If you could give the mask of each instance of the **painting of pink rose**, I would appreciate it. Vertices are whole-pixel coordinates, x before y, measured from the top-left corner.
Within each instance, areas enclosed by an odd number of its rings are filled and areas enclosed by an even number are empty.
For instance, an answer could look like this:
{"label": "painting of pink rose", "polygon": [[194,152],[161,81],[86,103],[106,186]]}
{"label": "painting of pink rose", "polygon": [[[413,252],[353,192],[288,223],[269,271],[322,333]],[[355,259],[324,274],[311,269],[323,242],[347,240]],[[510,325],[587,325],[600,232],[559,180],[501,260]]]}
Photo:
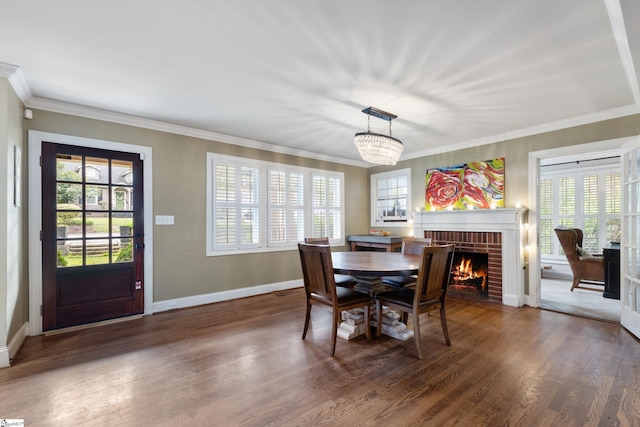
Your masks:
{"label": "painting of pink rose", "polygon": [[426,211],[449,210],[462,210],[500,208],[504,207],[504,157],[496,159],[427,170],[426,178],[425,207]]}

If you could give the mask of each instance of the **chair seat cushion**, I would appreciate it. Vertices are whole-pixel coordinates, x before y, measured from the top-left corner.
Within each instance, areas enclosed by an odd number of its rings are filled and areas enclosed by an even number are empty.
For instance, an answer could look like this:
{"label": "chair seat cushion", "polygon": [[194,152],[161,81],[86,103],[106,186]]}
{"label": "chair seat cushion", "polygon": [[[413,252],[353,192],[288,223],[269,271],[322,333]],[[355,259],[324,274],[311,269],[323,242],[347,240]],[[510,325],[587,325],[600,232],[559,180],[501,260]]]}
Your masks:
{"label": "chair seat cushion", "polygon": [[[336,286],[336,296],[338,300],[338,306],[349,305],[360,302],[370,302],[371,298],[368,294],[362,293],[349,288]],[[322,301],[327,304],[331,306],[331,300],[321,295],[315,293],[311,293],[311,298]]]}
{"label": "chair seat cushion", "polygon": [[410,308],[413,306],[413,301],[415,293],[415,289],[403,288],[394,289],[376,294],[376,299],[377,299],[383,302],[387,301]]}
{"label": "chair seat cushion", "polygon": [[343,287],[336,287],[336,295],[338,299],[338,306],[345,305],[349,305],[357,302],[366,301],[371,301],[371,297],[367,294]]}
{"label": "chair seat cushion", "polygon": [[[415,294],[415,290],[411,288],[401,288],[397,289],[394,289],[376,294],[376,299],[380,300],[383,304],[386,302],[392,303],[410,309],[413,307],[413,302]],[[440,301],[440,298],[431,298],[422,300],[419,306],[430,306]]]}
{"label": "chair seat cushion", "polygon": [[416,283],[416,276],[383,276],[382,279],[383,284],[396,287],[400,287],[400,288]]}
{"label": "chair seat cushion", "polygon": [[603,264],[604,266],[604,257],[600,255],[590,255],[586,256],[580,256],[579,259],[582,262],[587,262],[592,263]]}

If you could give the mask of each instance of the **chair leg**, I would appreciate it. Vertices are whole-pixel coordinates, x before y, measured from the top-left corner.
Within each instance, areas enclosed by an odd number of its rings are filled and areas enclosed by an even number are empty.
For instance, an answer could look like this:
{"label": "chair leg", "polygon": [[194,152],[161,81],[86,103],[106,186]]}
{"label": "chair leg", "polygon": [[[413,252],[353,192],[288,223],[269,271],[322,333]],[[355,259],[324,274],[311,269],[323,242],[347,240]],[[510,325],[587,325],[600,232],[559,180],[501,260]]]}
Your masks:
{"label": "chair leg", "polygon": [[303,341],[306,337],[306,336],[309,324],[310,318],[311,305],[308,301],[307,304],[305,319],[304,327],[302,337]]}
{"label": "chair leg", "polygon": [[376,338],[380,338],[381,334],[382,326],[382,305],[381,301],[377,300],[376,301]]}
{"label": "chair leg", "polygon": [[334,356],[335,352],[336,343],[337,335],[337,331],[339,324],[339,318],[341,314],[341,312],[336,308],[335,307],[332,311],[332,325],[331,348],[331,356]]}
{"label": "chair leg", "polygon": [[423,359],[421,347],[420,329],[419,320],[419,313],[415,312],[413,312],[413,321],[414,337],[416,345],[418,356],[419,359]]}
{"label": "chair leg", "polygon": [[445,306],[443,303],[440,308],[440,318],[444,336],[447,346],[451,346],[446,320]]}
{"label": "chair leg", "polygon": [[579,278],[574,278],[572,284],[570,291],[573,291],[574,289],[574,288],[578,287],[580,280]]}

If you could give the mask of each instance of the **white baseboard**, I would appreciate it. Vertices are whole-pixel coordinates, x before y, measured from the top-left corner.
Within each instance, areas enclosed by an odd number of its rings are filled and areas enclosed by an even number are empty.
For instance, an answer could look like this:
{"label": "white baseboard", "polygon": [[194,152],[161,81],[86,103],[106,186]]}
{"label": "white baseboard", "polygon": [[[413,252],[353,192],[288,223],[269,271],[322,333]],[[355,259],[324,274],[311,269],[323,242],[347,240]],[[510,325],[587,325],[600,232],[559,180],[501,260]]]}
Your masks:
{"label": "white baseboard", "polygon": [[155,302],[153,304],[153,313],[182,308],[191,307],[218,302],[247,297],[264,294],[277,291],[299,288],[303,286],[302,279],[296,280],[256,286],[231,290],[212,293],[193,296],[174,299]]}
{"label": "white baseboard", "polygon": [[27,336],[28,326],[28,321],[22,325],[18,331],[14,336],[9,343],[7,347],[0,348],[0,368],[6,367],[10,367],[10,361],[17,353]]}
{"label": "white baseboard", "polygon": [[8,347],[3,347],[1,348],[0,349],[0,368],[5,368],[10,366],[9,350]]}
{"label": "white baseboard", "polygon": [[9,355],[10,359],[14,358],[20,348],[28,335],[29,323],[25,322],[11,340],[8,347],[9,349]]}
{"label": "white baseboard", "polygon": [[502,303],[509,306],[518,307],[522,306],[522,304],[519,299],[517,295],[506,294],[502,294]]}

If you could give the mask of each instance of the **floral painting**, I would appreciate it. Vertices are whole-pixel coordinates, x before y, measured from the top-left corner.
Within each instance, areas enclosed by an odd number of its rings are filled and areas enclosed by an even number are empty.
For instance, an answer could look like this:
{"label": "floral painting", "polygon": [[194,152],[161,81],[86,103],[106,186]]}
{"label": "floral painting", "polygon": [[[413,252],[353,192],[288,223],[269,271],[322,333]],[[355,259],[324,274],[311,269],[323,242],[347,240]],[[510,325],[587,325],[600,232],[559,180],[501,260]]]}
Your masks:
{"label": "floral painting", "polygon": [[482,161],[448,167],[431,169],[427,170],[426,179],[425,206],[426,211],[447,210],[463,210],[500,208],[504,207],[504,157],[491,160]]}

